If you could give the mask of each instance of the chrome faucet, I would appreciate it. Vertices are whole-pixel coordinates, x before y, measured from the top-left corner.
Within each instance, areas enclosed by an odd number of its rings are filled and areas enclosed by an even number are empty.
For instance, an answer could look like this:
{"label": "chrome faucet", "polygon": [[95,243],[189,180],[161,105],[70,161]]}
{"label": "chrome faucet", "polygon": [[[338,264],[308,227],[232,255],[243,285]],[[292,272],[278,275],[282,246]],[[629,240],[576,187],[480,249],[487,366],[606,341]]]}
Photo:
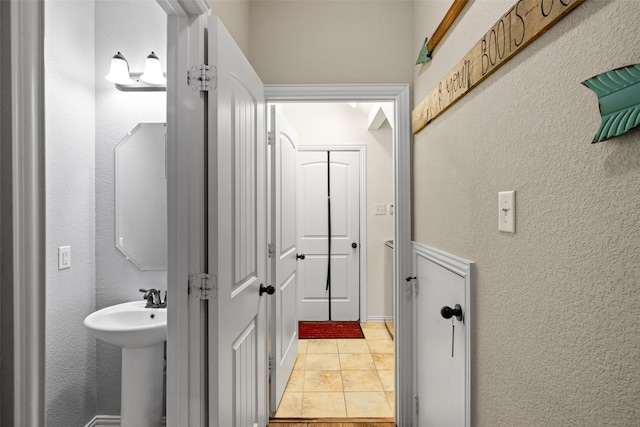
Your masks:
{"label": "chrome faucet", "polygon": [[167,308],[167,293],[165,290],[164,301],[161,297],[160,291],[153,289],[139,289],[140,292],[143,292],[143,299],[146,299],[147,301],[145,308]]}

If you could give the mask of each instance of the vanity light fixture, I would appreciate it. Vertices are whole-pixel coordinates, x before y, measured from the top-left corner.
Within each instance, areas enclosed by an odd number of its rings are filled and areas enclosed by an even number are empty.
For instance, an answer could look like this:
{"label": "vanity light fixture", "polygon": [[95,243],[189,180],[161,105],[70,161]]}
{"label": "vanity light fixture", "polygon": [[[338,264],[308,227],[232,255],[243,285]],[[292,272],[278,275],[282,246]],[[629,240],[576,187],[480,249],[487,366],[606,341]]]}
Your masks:
{"label": "vanity light fixture", "polygon": [[117,85],[123,85],[125,86],[134,84],[134,83],[130,76],[129,66],[127,61],[121,53],[122,52],[118,52],[112,57],[109,74],[105,76],[107,80]]}
{"label": "vanity light fixture", "polygon": [[140,76],[140,80],[146,83],[153,85],[166,85],[166,79],[162,71],[162,68],[158,57],[153,51],[146,57],[145,68],[144,73]]}
{"label": "vanity light fixture", "polygon": [[144,73],[136,72],[130,72],[128,62],[120,51],[112,57],[110,72],[105,78],[114,84],[119,91],[166,91],[166,78],[162,71],[161,65],[158,57],[153,51],[148,55],[146,60]]}

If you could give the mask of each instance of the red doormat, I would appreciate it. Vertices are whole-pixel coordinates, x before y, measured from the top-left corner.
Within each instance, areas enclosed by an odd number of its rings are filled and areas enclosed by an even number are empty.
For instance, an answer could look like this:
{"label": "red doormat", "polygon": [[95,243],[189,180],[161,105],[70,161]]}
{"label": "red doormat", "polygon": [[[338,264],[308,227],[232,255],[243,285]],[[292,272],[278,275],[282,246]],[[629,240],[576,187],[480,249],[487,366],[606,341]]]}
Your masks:
{"label": "red doormat", "polygon": [[299,321],[299,339],[361,339],[365,337],[358,321],[327,321],[321,322]]}

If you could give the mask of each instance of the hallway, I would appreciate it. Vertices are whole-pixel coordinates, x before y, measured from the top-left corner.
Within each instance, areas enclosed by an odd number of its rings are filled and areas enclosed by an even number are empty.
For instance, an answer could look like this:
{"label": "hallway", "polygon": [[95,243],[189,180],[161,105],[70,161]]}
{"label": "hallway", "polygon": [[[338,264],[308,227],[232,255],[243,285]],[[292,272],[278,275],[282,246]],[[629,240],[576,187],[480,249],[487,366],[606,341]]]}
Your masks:
{"label": "hallway", "polygon": [[365,339],[300,340],[298,357],[275,418],[379,418],[394,419],[394,343],[389,334],[384,323],[361,323]]}

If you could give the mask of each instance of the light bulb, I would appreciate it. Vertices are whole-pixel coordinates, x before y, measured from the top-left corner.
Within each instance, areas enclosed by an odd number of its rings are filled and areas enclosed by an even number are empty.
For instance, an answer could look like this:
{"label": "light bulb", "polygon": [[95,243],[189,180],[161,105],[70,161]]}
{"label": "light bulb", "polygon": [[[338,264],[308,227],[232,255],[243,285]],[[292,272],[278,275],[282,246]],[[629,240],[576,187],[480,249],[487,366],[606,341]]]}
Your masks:
{"label": "light bulb", "polygon": [[119,52],[112,57],[111,64],[109,74],[105,76],[107,80],[115,84],[126,85],[131,85],[134,83],[130,76],[129,68],[128,63],[124,56]]}
{"label": "light bulb", "polygon": [[144,73],[140,76],[140,80],[148,84],[155,85],[166,85],[166,79],[163,74],[161,65],[159,59],[155,53],[151,52],[147,57],[145,65]]}

